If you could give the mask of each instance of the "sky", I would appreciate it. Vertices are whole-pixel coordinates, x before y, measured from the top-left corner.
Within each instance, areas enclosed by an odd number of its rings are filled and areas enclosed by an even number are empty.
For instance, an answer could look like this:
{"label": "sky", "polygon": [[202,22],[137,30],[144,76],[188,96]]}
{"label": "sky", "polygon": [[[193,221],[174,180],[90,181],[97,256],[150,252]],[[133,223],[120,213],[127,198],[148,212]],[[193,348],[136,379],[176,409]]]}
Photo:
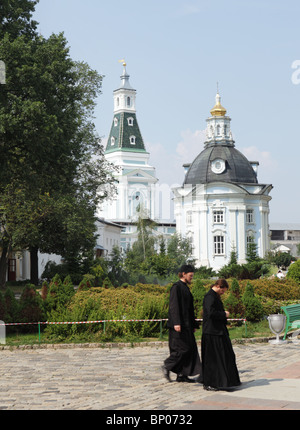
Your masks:
{"label": "sky", "polygon": [[273,223],[300,223],[300,201],[298,194],[300,166],[300,36],[299,26],[300,6],[299,0],[167,0],[40,0],[33,17],[39,23],[38,30],[44,37],[63,32],[68,42],[71,59],[88,63],[91,68],[104,75],[102,93],[97,100],[94,122],[105,146],[113,118],[113,91],[118,88],[123,68],[119,60],[125,59],[131,85],[137,92],[136,108],[137,118],[146,148],[150,155],[150,164],[155,167],[160,184],[182,184],[184,177],[183,164],[192,162],[204,148],[206,121],[214,104],[218,85],[221,101],[231,119],[231,127],[236,148],[251,161],[259,161],[258,182],[262,184],[272,184],[269,221]]}

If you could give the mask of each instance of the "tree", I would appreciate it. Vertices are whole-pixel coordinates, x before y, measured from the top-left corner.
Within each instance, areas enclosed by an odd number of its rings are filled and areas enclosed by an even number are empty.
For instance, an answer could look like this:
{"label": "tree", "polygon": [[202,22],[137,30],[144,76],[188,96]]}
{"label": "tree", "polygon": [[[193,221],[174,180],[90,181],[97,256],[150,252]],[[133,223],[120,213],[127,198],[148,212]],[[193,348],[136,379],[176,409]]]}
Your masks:
{"label": "tree", "polygon": [[263,306],[262,305],[258,297],[255,296],[253,287],[251,283],[247,282],[246,288],[242,298],[243,305],[245,306],[245,315],[247,320],[252,321],[257,321],[262,319],[264,314]]}
{"label": "tree", "polygon": [[[11,26],[7,27],[10,33],[5,33],[0,48],[0,57],[5,62],[7,79],[5,89],[1,88],[2,94],[0,106],[0,204],[6,229],[2,231],[2,252],[0,263],[2,270],[2,280],[4,262],[11,246],[31,250],[31,260],[35,263],[32,268],[32,283],[37,283],[37,251],[58,253],[73,262],[95,246],[95,211],[100,199],[104,199],[113,188],[112,166],[105,161],[101,140],[97,135],[92,119],[96,96],[100,93],[102,77],[85,63],[76,63],[70,58],[66,40],[63,35],[52,35],[46,39],[33,33],[34,23],[29,24],[30,11],[37,2],[15,1],[24,8],[19,10],[20,17],[30,29],[26,32]],[[3,20],[9,24],[12,11],[7,2],[5,11],[9,15]]]}
{"label": "tree", "polygon": [[274,257],[274,262],[278,268],[282,267],[284,268],[288,267],[293,259],[293,258],[289,253],[283,252],[277,252]]}
{"label": "tree", "polygon": [[179,269],[180,266],[188,262],[191,264],[195,263],[192,257],[192,252],[193,250],[192,245],[189,239],[182,237],[179,233],[175,233],[171,238],[168,243],[167,248],[167,252],[168,256],[176,261],[177,268]]}
{"label": "tree", "polygon": [[245,309],[242,300],[240,296],[240,289],[238,281],[234,278],[232,281],[228,296],[224,301],[224,305],[225,309],[229,311],[231,316],[232,317],[239,318],[243,317],[245,313]]}
{"label": "tree", "polygon": [[0,40],[5,34],[9,34],[12,39],[14,39],[19,36],[24,35],[30,38],[30,39],[36,35],[37,22],[32,19],[32,15],[39,0],[1,0],[0,7]]}
{"label": "tree", "polygon": [[297,260],[295,263],[291,264],[288,270],[286,277],[289,279],[293,279],[299,283],[300,285],[300,260]]}
{"label": "tree", "polygon": [[131,248],[127,250],[126,254],[125,263],[126,270],[129,272],[134,272],[139,271],[142,273],[148,272],[148,265],[146,259],[156,253],[155,248],[155,239],[153,235],[153,230],[156,224],[153,220],[150,219],[147,212],[143,206],[139,206],[137,209],[135,224],[137,228],[137,240],[133,244]]}
{"label": "tree", "polygon": [[121,250],[116,246],[114,246],[108,260],[107,259],[107,264],[109,271],[108,276],[114,286],[118,286],[128,281],[128,275],[125,269],[124,259],[123,258]]}

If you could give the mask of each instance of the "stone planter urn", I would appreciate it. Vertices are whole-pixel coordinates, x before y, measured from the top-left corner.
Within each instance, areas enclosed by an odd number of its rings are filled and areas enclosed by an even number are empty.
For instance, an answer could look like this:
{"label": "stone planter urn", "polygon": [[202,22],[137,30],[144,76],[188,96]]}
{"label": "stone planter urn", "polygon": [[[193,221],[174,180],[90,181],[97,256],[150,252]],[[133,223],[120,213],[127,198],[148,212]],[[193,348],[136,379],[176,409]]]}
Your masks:
{"label": "stone planter urn", "polygon": [[279,337],[280,333],[284,331],[286,323],[286,316],[282,314],[271,314],[273,315],[269,315],[267,319],[268,319],[270,330],[276,335],[276,339],[274,340],[269,340],[269,343],[274,344],[281,344],[286,343],[286,340],[280,340]]}

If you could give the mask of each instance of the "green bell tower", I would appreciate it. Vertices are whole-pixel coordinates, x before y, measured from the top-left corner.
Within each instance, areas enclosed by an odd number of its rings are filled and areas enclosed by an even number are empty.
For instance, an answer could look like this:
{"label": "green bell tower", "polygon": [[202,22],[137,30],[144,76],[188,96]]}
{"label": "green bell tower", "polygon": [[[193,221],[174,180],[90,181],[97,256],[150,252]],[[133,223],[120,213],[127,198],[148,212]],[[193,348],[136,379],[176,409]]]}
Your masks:
{"label": "green bell tower", "polygon": [[136,116],[136,90],[132,88],[129,82],[129,76],[126,70],[126,63],[123,61],[123,72],[121,76],[121,84],[119,88],[114,91],[114,116],[105,152],[106,154],[117,151],[134,152],[146,152],[144,143],[138,124]]}
{"label": "green bell tower", "polygon": [[146,217],[155,220],[159,220],[159,202],[157,192],[158,180],[156,176],[155,168],[149,164],[149,160],[150,154],[146,150],[142,135],[137,121],[136,112],[136,90],[131,87],[129,80],[129,76],[126,70],[126,64],[123,60],[123,71],[120,86],[113,92],[114,108],[112,123],[105,151],[105,158],[119,168],[115,175],[117,182],[117,194],[113,199],[103,202],[99,215],[100,216],[124,226],[121,237],[121,246],[124,250],[131,246],[136,239],[137,235],[136,228],[136,221],[141,208]]}

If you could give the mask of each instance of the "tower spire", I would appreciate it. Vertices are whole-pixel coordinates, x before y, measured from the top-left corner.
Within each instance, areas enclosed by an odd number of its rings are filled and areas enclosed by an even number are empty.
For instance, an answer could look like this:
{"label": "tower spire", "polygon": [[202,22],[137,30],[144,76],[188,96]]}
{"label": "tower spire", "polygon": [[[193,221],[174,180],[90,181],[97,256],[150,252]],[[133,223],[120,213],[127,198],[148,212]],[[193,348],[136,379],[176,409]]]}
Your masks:
{"label": "tower spire", "polygon": [[216,99],[216,103],[212,110],[210,112],[212,116],[225,116],[227,111],[226,110],[221,104],[221,98],[219,94],[218,83],[217,81],[217,90]]}

